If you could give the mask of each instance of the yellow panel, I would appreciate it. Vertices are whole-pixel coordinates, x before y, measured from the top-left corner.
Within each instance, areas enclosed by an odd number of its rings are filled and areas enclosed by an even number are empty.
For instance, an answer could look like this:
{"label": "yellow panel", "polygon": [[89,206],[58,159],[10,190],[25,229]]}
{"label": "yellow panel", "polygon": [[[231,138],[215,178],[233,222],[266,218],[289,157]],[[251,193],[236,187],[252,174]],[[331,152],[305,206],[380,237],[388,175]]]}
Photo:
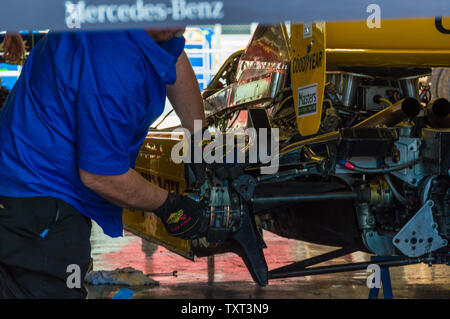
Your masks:
{"label": "yellow panel", "polygon": [[416,50],[412,51],[404,50],[385,50],[363,49],[326,49],[327,64],[328,68],[333,67],[348,67],[352,66],[369,67],[450,67],[450,50]]}
{"label": "yellow panel", "polygon": [[303,137],[317,133],[320,126],[324,90],[326,73],[326,57],[325,50],[326,46],[325,29],[325,23],[319,22],[306,27],[302,24],[292,24],[291,27],[291,73],[292,87],[297,118],[297,124],[299,132]]}
{"label": "yellow panel", "polygon": [[406,67],[450,67],[450,17],[445,17],[439,22],[434,18],[398,19],[381,19],[381,28],[367,28],[366,21],[326,22],[327,67],[351,66]]}
{"label": "yellow panel", "polygon": [[[368,28],[366,21],[326,22],[326,38],[327,48],[364,49],[388,49],[411,50],[450,50],[450,33],[446,34],[437,30],[434,16],[433,18],[399,19],[381,19],[381,28]],[[442,20],[442,25],[445,29],[450,30],[450,17],[444,17]]]}
{"label": "yellow panel", "polygon": [[[142,146],[136,163],[135,168],[143,177],[162,188],[178,193],[183,193],[185,188],[184,169],[184,164],[175,164],[170,157],[172,148],[179,140],[172,137],[170,133],[155,133],[150,134],[144,142]],[[123,222],[125,229],[145,239],[161,245],[187,258],[193,259],[193,255],[191,249],[191,241],[177,238],[169,235],[161,221],[153,213],[124,209],[123,214]]]}

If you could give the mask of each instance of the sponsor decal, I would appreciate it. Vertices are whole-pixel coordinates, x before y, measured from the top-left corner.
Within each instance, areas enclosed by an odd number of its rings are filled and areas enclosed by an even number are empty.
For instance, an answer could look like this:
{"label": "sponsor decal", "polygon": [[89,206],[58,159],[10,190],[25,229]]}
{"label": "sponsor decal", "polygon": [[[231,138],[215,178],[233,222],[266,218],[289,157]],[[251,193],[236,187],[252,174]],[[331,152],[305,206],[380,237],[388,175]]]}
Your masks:
{"label": "sponsor decal", "polygon": [[65,21],[66,25],[69,29],[80,28],[86,24],[100,24],[109,23],[113,24],[124,23],[155,22],[162,22],[167,20],[178,21],[201,20],[220,20],[224,18],[224,1],[204,1],[172,0],[169,2],[150,2],[142,0],[136,0],[136,3],[108,4],[90,4],[86,1],[79,1],[75,3],[70,1],[65,1]]}
{"label": "sponsor decal", "polygon": [[298,88],[298,117],[301,117],[317,113],[317,83],[314,84]]}
{"label": "sponsor decal", "polygon": [[[192,218],[189,216],[184,216],[182,217],[181,218],[181,222],[170,229],[170,232],[174,233],[174,232],[178,231],[183,227],[187,225],[191,220]],[[187,230],[183,231],[186,232]]]}
{"label": "sponsor decal", "polygon": [[172,224],[177,223],[179,222],[181,217],[184,215],[184,211],[182,209],[176,212],[172,213],[166,221],[167,224]]}
{"label": "sponsor decal", "polygon": [[307,22],[309,23],[304,23],[303,26],[303,38],[313,37],[312,36],[312,22]]}
{"label": "sponsor decal", "polygon": [[450,34],[450,29],[444,27],[442,19],[444,19],[440,16],[436,16],[438,17],[435,17],[435,23],[436,29],[440,32],[444,34]]}
{"label": "sponsor decal", "polygon": [[292,62],[293,72],[294,74],[299,73],[307,72],[307,71],[322,67],[324,53],[323,50],[322,50],[315,52],[306,54],[306,55],[301,57],[299,56],[294,58]]}

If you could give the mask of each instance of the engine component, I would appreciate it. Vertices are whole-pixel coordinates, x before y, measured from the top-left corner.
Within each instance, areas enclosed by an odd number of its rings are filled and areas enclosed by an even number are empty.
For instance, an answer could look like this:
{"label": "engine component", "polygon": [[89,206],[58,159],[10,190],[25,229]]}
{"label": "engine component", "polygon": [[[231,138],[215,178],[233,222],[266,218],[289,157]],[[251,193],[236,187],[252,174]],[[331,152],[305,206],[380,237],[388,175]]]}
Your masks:
{"label": "engine component", "polygon": [[[254,217],[251,208],[241,195],[237,191],[230,187],[225,185],[219,186],[211,186],[203,187],[207,184],[216,185],[209,180],[201,187],[204,189],[201,201],[207,204],[203,215],[209,219],[209,227],[206,236],[207,246],[210,243],[219,244],[230,240],[238,244],[239,250],[239,254],[243,259],[255,282],[262,286],[268,285],[268,267],[262,249],[266,247],[261,234],[256,226]],[[252,178],[246,178],[236,185],[238,190],[241,190],[242,181],[250,181]],[[186,194],[191,197],[200,199],[197,193]],[[192,245],[203,245],[202,241],[199,240]]]}
{"label": "engine component", "polygon": [[329,72],[327,75],[327,82],[331,82],[336,89],[338,97],[344,106],[351,107],[355,106],[357,103],[357,98],[358,88],[364,78],[373,78],[368,76],[360,74],[343,72]]}
{"label": "engine component", "polygon": [[256,182],[254,178],[249,175],[242,175],[235,179],[232,183],[233,188],[247,201],[250,201],[253,195],[254,190],[256,185]]}
{"label": "engine component", "polygon": [[417,99],[408,97],[379,112],[373,116],[359,123],[354,127],[375,127],[384,125],[390,127],[394,126],[403,121],[409,118],[411,119],[415,117],[419,114],[422,109],[421,105]]}
{"label": "engine component", "polygon": [[429,175],[439,175],[450,176],[450,129],[433,129],[425,128],[422,130],[422,134],[424,142],[424,147],[422,153],[425,170]]}
{"label": "engine component", "polygon": [[362,232],[362,239],[364,244],[370,252],[374,253],[378,255],[385,256],[391,255],[395,253],[395,249],[392,245],[392,236],[388,234],[379,234],[376,230],[376,224],[375,217],[373,213],[370,208],[369,203],[364,202],[356,204],[356,208],[359,226]]}
{"label": "engine component", "polygon": [[418,257],[434,251],[446,246],[449,242],[439,235],[437,223],[433,220],[433,213],[434,201],[428,200],[402,229],[394,236],[393,241],[394,246],[398,248],[403,254],[409,257]]}
{"label": "engine component", "polygon": [[391,189],[386,181],[382,178],[377,178],[374,182],[369,185],[370,189],[370,202],[369,202],[373,209],[385,209],[391,207],[393,203],[393,194]]}
{"label": "engine component", "polygon": [[450,128],[450,102],[446,99],[440,98],[430,102],[427,106],[427,115],[434,128]]}
{"label": "engine component", "polygon": [[386,103],[380,100],[381,97],[389,101],[395,102],[395,99],[399,100],[400,94],[399,89],[395,87],[381,86],[360,86],[359,89],[358,102],[358,106],[365,110],[375,111],[379,111],[387,107]]}
{"label": "engine component", "polygon": [[402,91],[402,95],[405,97],[409,97],[418,98],[419,86],[419,81],[417,76],[413,76],[412,78],[405,78],[400,80],[400,84]]}
{"label": "engine component", "polygon": [[369,251],[384,256],[393,254],[396,251],[392,245],[392,234],[382,234],[377,231],[377,224],[375,214],[378,211],[383,211],[392,206],[393,202],[392,192],[385,180],[378,178],[369,184],[361,186],[360,193],[367,194],[366,196],[362,195],[359,196],[360,201],[355,205],[359,227],[361,231],[362,241]]}
{"label": "engine component", "polygon": [[237,231],[239,227],[240,217],[240,211],[239,198],[235,195],[229,193],[228,187],[212,187],[210,191],[210,197],[208,210],[204,212],[209,219],[209,226],[207,236],[207,240],[210,242],[222,242],[229,238],[231,233]]}
{"label": "engine component", "polygon": [[341,137],[338,146],[338,156],[345,159],[353,157],[368,156],[378,158],[383,158],[392,155],[394,145],[394,141],[398,139],[397,131],[395,129],[381,128],[347,128],[339,130]]}
{"label": "engine component", "polygon": [[[320,125],[320,132],[323,133],[327,133],[335,131],[338,129],[341,119],[338,110],[332,106],[332,104],[330,100],[324,101],[329,103],[324,103],[325,112]],[[325,104],[328,104],[326,108]]]}
{"label": "engine component", "polygon": [[417,161],[415,165],[396,171],[392,172],[393,175],[402,180],[410,185],[415,187],[425,176],[424,172],[423,165],[419,160],[420,156],[420,150],[421,143],[420,139],[416,138],[404,137],[400,137],[395,143],[395,149],[397,153],[398,158],[386,159],[386,164],[391,165],[398,165],[403,163]]}
{"label": "engine component", "polygon": [[438,177],[433,179],[432,177],[429,190],[429,199],[434,201],[435,204],[434,209],[434,217],[438,225],[439,232],[445,239],[450,240],[450,180],[446,178],[442,177]]}

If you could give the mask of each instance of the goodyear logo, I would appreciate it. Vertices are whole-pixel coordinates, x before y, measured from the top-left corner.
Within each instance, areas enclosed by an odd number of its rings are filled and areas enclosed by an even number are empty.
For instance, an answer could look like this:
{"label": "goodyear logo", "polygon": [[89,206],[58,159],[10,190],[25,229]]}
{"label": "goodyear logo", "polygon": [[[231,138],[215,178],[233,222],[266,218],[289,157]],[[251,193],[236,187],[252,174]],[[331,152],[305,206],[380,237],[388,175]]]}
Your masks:
{"label": "goodyear logo", "polygon": [[177,212],[172,213],[166,221],[167,224],[174,224],[179,222],[180,218],[184,215],[184,211],[181,209]]}
{"label": "goodyear logo", "polygon": [[322,49],[320,51],[307,54],[304,56],[300,57],[294,57],[293,61],[292,62],[293,73],[301,73],[316,69],[322,67],[323,62],[323,58],[324,54]]}

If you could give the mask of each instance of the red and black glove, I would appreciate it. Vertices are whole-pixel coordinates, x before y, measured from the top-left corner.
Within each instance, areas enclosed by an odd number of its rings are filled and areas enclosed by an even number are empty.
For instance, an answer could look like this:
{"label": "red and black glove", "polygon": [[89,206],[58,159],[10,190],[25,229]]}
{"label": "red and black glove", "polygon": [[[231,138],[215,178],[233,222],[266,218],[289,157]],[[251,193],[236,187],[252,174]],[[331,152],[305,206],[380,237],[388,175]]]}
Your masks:
{"label": "red and black glove", "polygon": [[185,196],[172,193],[169,193],[167,198],[163,205],[154,211],[154,212],[162,221],[168,233],[175,237],[186,239],[196,239],[204,236],[208,228],[208,221],[207,217],[203,216],[203,206],[195,201]]}

